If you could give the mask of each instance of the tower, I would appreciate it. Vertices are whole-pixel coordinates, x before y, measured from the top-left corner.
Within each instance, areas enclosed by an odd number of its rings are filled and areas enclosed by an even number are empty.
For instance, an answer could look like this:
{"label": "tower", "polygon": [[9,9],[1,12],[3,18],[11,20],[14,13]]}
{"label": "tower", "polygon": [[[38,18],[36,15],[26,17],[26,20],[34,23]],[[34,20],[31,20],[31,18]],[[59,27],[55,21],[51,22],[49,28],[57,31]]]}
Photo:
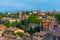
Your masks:
{"label": "tower", "polygon": [[19,12],[19,18],[21,21],[22,17],[22,13],[24,12]]}

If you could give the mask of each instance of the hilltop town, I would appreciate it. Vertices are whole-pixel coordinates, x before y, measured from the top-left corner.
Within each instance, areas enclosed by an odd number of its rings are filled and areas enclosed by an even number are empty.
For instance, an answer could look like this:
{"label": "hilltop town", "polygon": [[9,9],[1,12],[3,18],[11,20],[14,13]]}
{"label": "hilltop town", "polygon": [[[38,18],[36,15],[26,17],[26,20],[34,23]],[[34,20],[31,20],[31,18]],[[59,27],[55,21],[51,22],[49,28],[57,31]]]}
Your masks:
{"label": "hilltop town", "polygon": [[51,12],[44,12],[37,10],[33,10],[35,11],[25,11],[27,12],[23,11],[14,13],[10,12],[4,12],[6,13],[0,12],[0,40],[60,40],[60,12],[56,12],[56,10],[54,10]]}

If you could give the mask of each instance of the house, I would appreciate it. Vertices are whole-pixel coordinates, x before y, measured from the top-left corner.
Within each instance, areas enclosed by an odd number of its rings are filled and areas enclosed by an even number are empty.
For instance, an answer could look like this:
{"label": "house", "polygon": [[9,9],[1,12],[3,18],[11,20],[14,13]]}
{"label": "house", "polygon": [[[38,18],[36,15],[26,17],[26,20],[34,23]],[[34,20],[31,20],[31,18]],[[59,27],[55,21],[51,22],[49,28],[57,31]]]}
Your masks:
{"label": "house", "polygon": [[[13,35],[10,33],[11,34],[5,33],[4,33],[2,37],[3,37],[4,40],[21,40],[21,38],[17,35]],[[19,38],[18,39],[18,37],[19,37]]]}
{"label": "house", "polygon": [[5,30],[6,28],[6,26],[2,24],[0,24],[0,30]]}
{"label": "house", "polygon": [[35,33],[32,35],[33,39],[34,40],[43,40],[45,34],[46,36],[47,32],[43,31],[40,32]]}
{"label": "house", "polygon": [[34,14],[38,13],[38,11],[34,10],[33,12]]}
{"label": "house", "polygon": [[34,13],[30,12],[29,15],[30,15]]}
{"label": "house", "polygon": [[40,12],[40,16],[41,15],[45,16],[47,14],[44,12]]}
{"label": "house", "polygon": [[17,33],[19,32],[24,33],[24,30],[16,28],[17,27],[12,27],[14,28],[7,28],[6,31],[8,31],[12,32]]}
{"label": "house", "polygon": [[57,26],[54,30],[54,32],[53,30],[51,34],[53,35],[53,40],[60,40],[60,28],[58,27]]}
{"label": "house", "polygon": [[3,21],[8,21],[12,23],[13,22],[18,21],[19,23],[19,19],[17,19],[6,17],[8,18],[4,17],[0,20]]}
{"label": "house", "polygon": [[34,40],[29,37],[25,37],[21,40]]}
{"label": "house", "polygon": [[6,26],[2,24],[0,24],[0,35],[1,37],[3,33],[6,29]]}
{"label": "house", "polygon": [[60,40],[60,29],[57,25],[53,26],[55,27],[53,31],[48,33],[48,34],[45,35],[44,40]]}
{"label": "house", "polygon": [[54,23],[53,22],[49,22],[47,21],[42,23],[43,29],[45,31],[52,31],[54,27]]}
{"label": "house", "polygon": [[6,28],[6,30],[4,31],[0,31],[1,36],[0,37],[1,40],[3,39],[4,40],[22,40],[22,37],[21,39],[18,35],[14,35],[11,33],[15,32],[13,33],[22,32],[23,34],[24,31],[20,29],[16,28]]}
{"label": "house", "polygon": [[13,12],[5,12],[5,14],[11,15]]}
{"label": "house", "polygon": [[24,30],[18,29],[14,31],[14,33],[18,33],[19,32],[24,33]]}

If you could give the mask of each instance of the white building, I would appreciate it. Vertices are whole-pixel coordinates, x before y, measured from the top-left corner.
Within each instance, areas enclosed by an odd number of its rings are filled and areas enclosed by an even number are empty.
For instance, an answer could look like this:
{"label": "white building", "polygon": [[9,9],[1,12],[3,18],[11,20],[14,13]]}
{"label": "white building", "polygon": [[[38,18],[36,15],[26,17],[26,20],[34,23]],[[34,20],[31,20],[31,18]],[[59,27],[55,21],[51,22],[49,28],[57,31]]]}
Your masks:
{"label": "white building", "polygon": [[5,17],[4,18],[0,19],[4,21],[5,20],[11,22],[11,23],[17,21],[19,22],[19,19],[14,19],[10,18],[6,17],[8,18]]}

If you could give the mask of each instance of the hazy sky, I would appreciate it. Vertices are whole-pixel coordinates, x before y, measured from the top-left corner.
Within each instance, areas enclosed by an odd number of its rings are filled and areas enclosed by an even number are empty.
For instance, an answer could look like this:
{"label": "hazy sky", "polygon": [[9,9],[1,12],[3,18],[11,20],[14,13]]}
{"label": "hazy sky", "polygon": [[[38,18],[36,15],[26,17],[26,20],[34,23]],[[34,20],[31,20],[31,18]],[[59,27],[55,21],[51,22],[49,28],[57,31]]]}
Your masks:
{"label": "hazy sky", "polygon": [[56,9],[58,12],[60,9],[60,0],[0,0],[0,12],[7,12],[5,11],[12,12],[24,10],[37,10],[48,11],[52,11],[52,9]]}

